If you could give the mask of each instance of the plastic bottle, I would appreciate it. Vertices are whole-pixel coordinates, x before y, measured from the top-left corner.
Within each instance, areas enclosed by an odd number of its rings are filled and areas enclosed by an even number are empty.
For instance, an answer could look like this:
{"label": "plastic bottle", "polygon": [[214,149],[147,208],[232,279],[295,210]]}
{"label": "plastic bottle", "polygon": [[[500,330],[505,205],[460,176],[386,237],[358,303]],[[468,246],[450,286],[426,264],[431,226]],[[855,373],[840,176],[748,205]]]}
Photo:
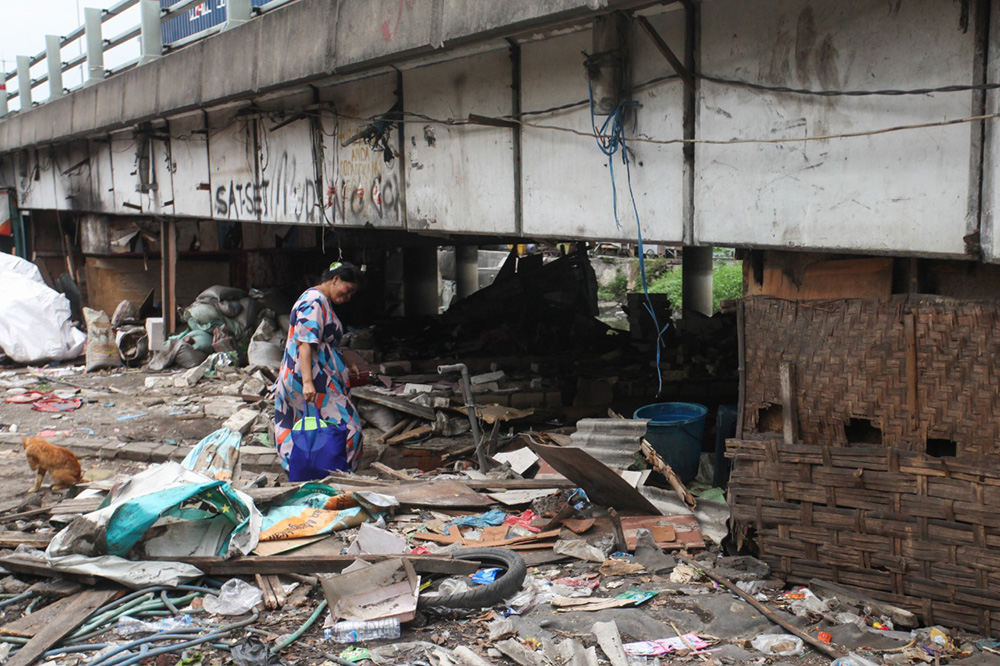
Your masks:
{"label": "plastic bottle", "polygon": [[832,661],[830,666],[878,666],[873,662],[850,651],[847,656],[838,658]]}
{"label": "plastic bottle", "polygon": [[395,618],[356,622],[341,621],[336,623],[332,628],[326,630],[325,637],[339,643],[352,643],[383,639],[395,639],[401,637],[401,629],[399,620]]}

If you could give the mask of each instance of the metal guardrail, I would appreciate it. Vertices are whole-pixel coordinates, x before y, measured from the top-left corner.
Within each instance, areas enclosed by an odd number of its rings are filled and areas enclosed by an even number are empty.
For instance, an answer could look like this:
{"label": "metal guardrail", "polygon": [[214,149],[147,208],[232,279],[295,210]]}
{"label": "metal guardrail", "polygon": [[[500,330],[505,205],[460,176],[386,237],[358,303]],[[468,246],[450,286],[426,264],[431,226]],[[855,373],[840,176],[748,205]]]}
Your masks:
{"label": "metal guardrail", "polygon": [[[181,16],[201,5],[208,5],[212,0],[182,0],[167,8],[161,8],[159,0],[122,0],[108,9],[85,8],[85,23],[64,36],[46,35],[46,49],[33,56],[17,56],[17,68],[10,72],[0,72],[0,118],[7,117],[9,100],[20,98],[22,111],[40,103],[32,100],[33,89],[45,83],[49,83],[49,101],[111,76],[155,60],[170,51],[178,49],[250,20],[255,16],[271,11],[295,0],[273,0],[255,8],[251,0],[226,0],[226,21],[165,44],[162,35],[162,24]],[[108,39],[103,38],[103,24],[139,4],[141,17],[140,24]],[[104,69],[104,53],[139,38],[141,56],[110,69]],[[63,88],[63,73],[83,66],[87,67],[85,80],[79,85],[71,88]],[[82,39],[86,44],[86,52],[63,61],[61,50]],[[44,61],[48,63],[47,72],[32,80],[29,70]],[[17,81],[16,89],[9,92],[7,83]]]}

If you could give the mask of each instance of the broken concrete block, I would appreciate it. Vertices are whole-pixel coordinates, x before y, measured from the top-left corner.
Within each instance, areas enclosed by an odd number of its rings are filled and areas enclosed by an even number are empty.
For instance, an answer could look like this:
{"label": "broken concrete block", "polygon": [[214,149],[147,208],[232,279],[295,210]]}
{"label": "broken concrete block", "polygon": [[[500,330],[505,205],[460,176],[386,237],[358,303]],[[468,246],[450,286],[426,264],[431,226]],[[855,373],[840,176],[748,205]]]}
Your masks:
{"label": "broken concrete block", "polygon": [[392,376],[398,376],[412,373],[412,363],[409,361],[391,361],[380,364],[380,373]]}
{"label": "broken concrete block", "polygon": [[505,377],[505,373],[501,370],[498,371],[476,375],[475,375],[470,378],[470,382],[473,386],[501,381]]}
{"label": "broken concrete block", "polygon": [[170,376],[150,376],[144,378],[144,387],[147,389],[169,388],[174,386],[174,377]]}
{"label": "broken concrete block", "polygon": [[173,385],[178,388],[182,388],[191,387],[195,385],[203,378],[205,373],[208,368],[204,362],[203,364],[187,370],[179,376],[174,378]]}
{"label": "broken concrete block", "polygon": [[498,383],[494,382],[489,382],[489,383],[474,385],[471,388],[471,392],[474,394],[478,394],[498,391],[499,387]]}
{"label": "broken concrete block", "polygon": [[253,409],[243,408],[233,414],[223,423],[223,427],[226,427],[238,432],[242,435],[247,434],[259,416],[259,412]]}
{"label": "broken concrete block", "polygon": [[221,397],[209,400],[204,403],[204,413],[207,418],[227,419],[238,411],[244,404],[242,400],[235,398]]}

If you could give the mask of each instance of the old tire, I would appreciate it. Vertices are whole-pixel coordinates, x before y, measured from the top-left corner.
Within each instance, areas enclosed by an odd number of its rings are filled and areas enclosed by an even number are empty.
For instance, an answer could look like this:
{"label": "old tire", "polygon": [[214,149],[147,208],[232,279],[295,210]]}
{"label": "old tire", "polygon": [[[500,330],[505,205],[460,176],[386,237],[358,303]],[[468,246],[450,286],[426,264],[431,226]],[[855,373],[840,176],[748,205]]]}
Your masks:
{"label": "old tire", "polygon": [[500,548],[485,547],[465,549],[453,555],[455,559],[476,561],[487,566],[502,567],[504,570],[494,582],[473,588],[465,592],[451,595],[435,596],[421,596],[418,601],[418,608],[456,608],[465,609],[486,608],[500,603],[520,590],[527,572],[525,561],[520,555],[512,551]]}

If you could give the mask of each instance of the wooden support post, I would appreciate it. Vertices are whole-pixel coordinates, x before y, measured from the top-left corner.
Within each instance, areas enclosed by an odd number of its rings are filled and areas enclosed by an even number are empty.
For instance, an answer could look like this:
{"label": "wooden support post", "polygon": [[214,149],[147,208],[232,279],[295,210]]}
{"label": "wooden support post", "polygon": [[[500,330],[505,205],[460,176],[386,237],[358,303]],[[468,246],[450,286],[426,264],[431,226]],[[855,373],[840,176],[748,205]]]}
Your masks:
{"label": "wooden support post", "polygon": [[176,327],[176,312],[177,308],[176,291],[177,245],[176,223],[172,218],[161,221],[161,292],[162,312],[166,331],[168,335],[174,334]]}
{"label": "wooden support post", "polygon": [[783,362],[780,367],[780,377],[783,423],[783,440],[786,445],[793,445],[799,440],[798,425],[798,419],[796,406],[795,387],[794,364],[787,362]]}

